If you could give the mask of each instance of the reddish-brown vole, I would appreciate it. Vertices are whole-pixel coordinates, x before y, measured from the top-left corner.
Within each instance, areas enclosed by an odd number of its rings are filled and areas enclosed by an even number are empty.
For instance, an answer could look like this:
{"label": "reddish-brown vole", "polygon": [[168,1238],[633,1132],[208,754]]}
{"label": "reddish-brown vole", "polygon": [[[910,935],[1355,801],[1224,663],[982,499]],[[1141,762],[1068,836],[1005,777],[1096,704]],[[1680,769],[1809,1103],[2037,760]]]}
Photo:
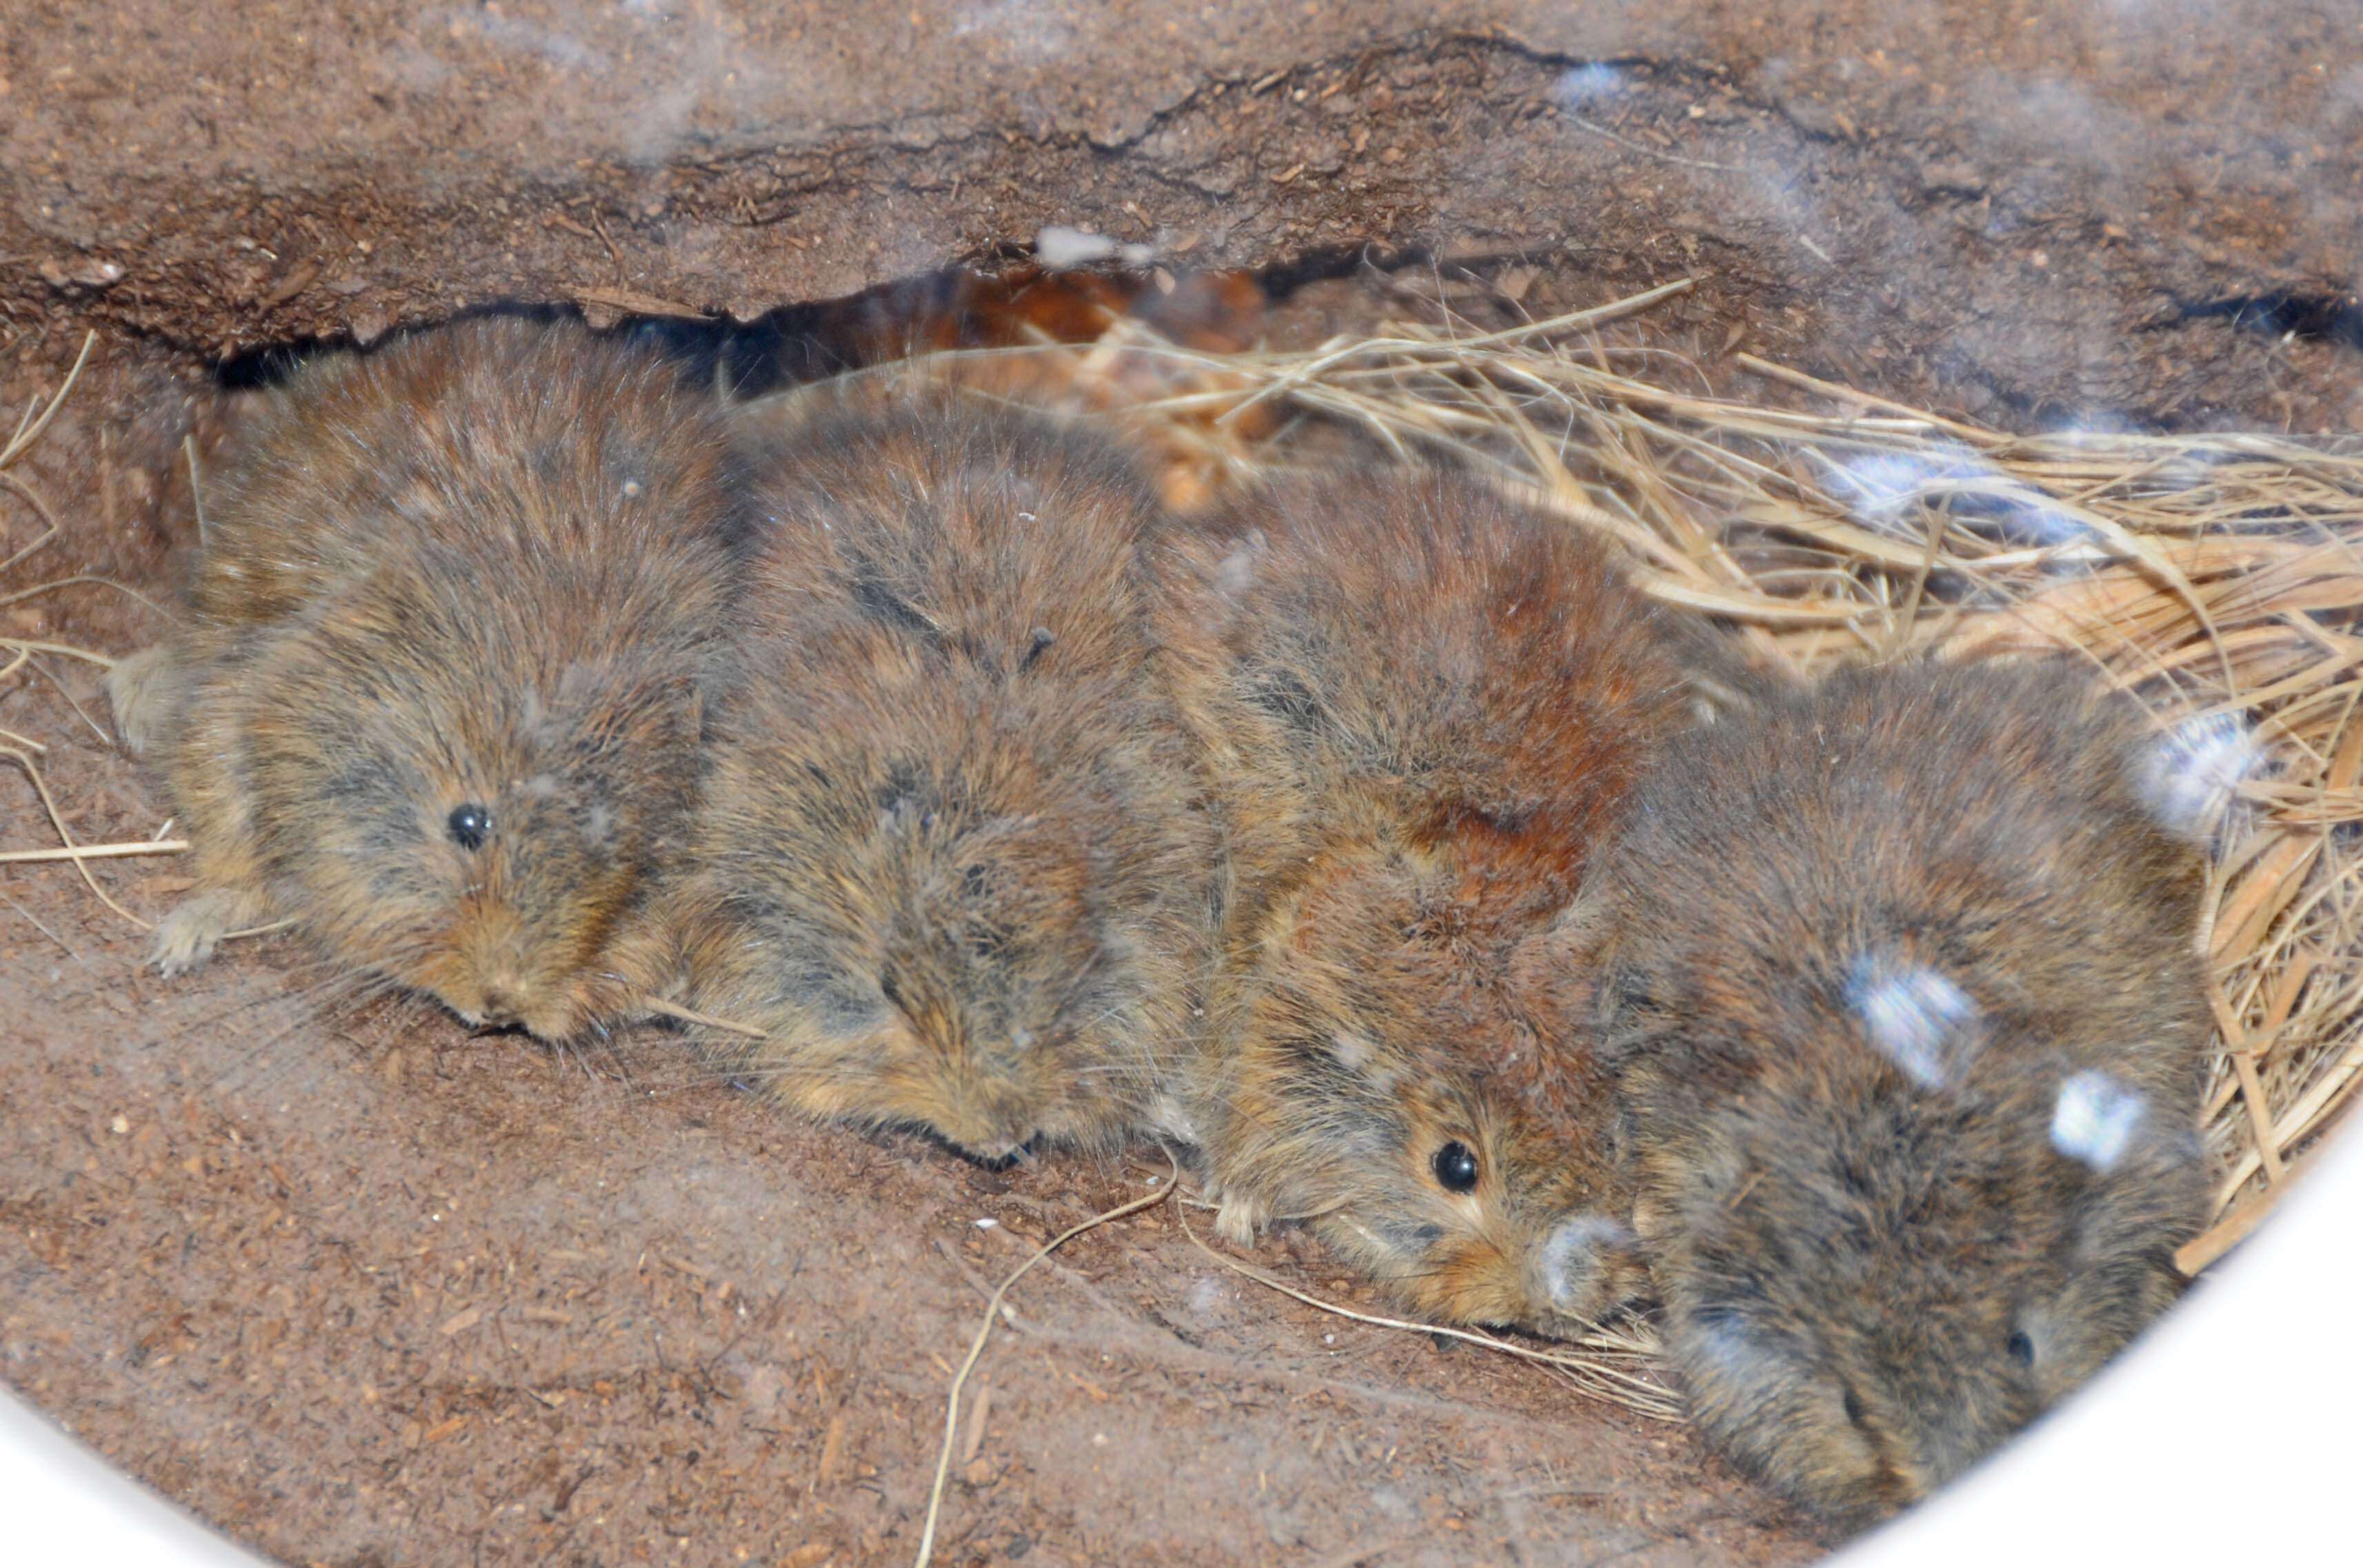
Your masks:
{"label": "reddish-brown vole", "polygon": [[664,943],[647,919],[654,889],[682,849],[703,766],[703,715],[725,680],[720,626],[730,573],[728,443],[716,412],[657,358],[570,326],[486,319],[402,338],[372,354],[316,359],[263,398],[201,497],[206,530],[182,630],[167,644],[121,666],[111,688],[124,735],[153,759],[188,839],[198,891],[159,927],[156,959],[169,974],[204,962],[224,932],[278,919],[292,922],[339,970],[428,992],[471,1021],[514,1022],[555,1040],[622,1012],[660,978]]}
{"label": "reddish-brown vole", "polygon": [[1892,1511],[1973,1463],[2111,1357],[2177,1294],[2171,1254],[2197,1228],[2206,1190],[2195,1123],[2210,1018],[2192,944],[2203,876],[2201,852],[2177,817],[2172,756],[2129,701],[2098,693],[2081,668],[1921,666],[1837,674],[1817,691],[1677,740],[1635,793],[1628,823],[1561,936],[1593,965],[1640,1233],[1663,1301],[1666,1343],[1705,1433],[1780,1490],[1829,1519],[1855,1525]]}
{"label": "reddish-brown vole", "polygon": [[1413,469],[1285,480],[1244,498],[1164,552],[1167,654],[1229,830],[1226,930],[1204,1053],[1185,1099],[1226,1233],[1243,1240],[1268,1220],[1295,1217],[1413,1311],[1437,1320],[1522,1325],[1548,1332],[1581,1327],[1629,1293],[1636,1270],[1600,1139],[1605,1109],[1589,1056],[1541,1033],[1511,970],[1514,950],[1577,891],[1577,868],[1654,745],[1692,717],[1675,636],[1597,547],[1567,525],[1467,476]]}
{"label": "reddish-brown vole", "polygon": [[719,745],[689,905],[694,1006],[765,1036],[711,1035],[726,1065],[803,1112],[869,1125],[926,1128],[973,1156],[997,1160],[1037,1143],[1106,1147],[1140,1126],[1194,1024],[1215,848],[1180,721],[1155,676],[1141,591],[1139,550],[1159,520],[1144,481],[1119,450],[1079,427],[952,394],[870,392],[841,405],[806,396],[740,411],[761,525],[741,616],[748,694]]}

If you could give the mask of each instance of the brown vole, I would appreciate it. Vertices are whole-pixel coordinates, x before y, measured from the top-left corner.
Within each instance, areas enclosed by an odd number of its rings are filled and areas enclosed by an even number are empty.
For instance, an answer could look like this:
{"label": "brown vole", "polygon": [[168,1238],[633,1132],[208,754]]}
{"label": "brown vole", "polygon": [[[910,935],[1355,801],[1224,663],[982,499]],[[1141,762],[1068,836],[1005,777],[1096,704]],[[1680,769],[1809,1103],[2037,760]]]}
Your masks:
{"label": "brown vole", "polygon": [[1858,1525],[1911,1501],[1974,1462],[2108,1359],[2176,1296],[2171,1253],[2198,1226],[2205,1189],[2195,1123],[2209,1021],[2192,941],[2204,872],[2158,767],[2163,751],[2131,701],[2101,694],[2074,668],[1918,666],[1836,675],[1816,692],[1675,741],[1633,798],[1630,818],[1561,937],[1596,964],[1605,1055],[1616,1079],[1636,1215],[1665,1309],[1666,1342],[1705,1432],[1779,1489],[1829,1519]]}
{"label": "brown vole", "polygon": [[156,960],[169,974],[203,963],[224,931],[288,918],[339,968],[429,992],[470,1021],[513,1022],[558,1040],[621,1010],[661,977],[648,913],[653,884],[682,846],[702,767],[702,714],[727,678],[720,637],[733,513],[727,435],[712,408],[653,356],[569,326],[483,320],[399,339],[375,353],[314,359],[265,398],[204,495],[208,530],[180,633],[119,668],[110,689],[126,738],[150,753],[189,839],[198,891],[159,927]]}
{"label": "brown vole", "polygon": [[1036,1142],[1105,1146],[1138,1125],[1193,1023],[1215,849],[1180,722],[1155,678],[1140,593],[1138,549],[1159,518],[1144,483],[1119,450],[1071,425],[953,395],[879,396],[874,390],[833,411],[808,396],[740,411],[762,525],[743,609],[748,697],[718,745],[687,920],[694,1005],[768,1036],[716,1038],[725,1063],[801,1111],[867,1124],[928,1128],[970,1154],[997,1160]]}
{"label": "brown vole", "polygon": [[1670,630],[1599,550],[1570,528],[1469,477],[1411,469],[1288,480],[1248,496],[1164,552],[1167,654],[1229,828],[1227,921],[1206,1046],[1185,1099],[1226,1234],[1243,1240],[1267,1220],[1292,1216],[1422,1316],[1561,1331],[1592,1320],[1627,1293],[1636,1275],[1598,1140],[1605,1107],[1586,1055],[1537,1034],[1510,966],[1514,949],[1571,897],[1583,854],[1655,744],[1692,712]]}

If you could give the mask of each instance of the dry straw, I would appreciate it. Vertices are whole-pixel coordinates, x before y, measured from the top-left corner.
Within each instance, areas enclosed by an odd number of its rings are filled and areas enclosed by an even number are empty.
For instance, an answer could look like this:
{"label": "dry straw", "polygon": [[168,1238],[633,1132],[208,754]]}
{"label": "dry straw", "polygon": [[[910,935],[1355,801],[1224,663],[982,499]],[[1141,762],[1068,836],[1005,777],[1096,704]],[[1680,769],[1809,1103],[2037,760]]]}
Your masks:
{"label": "dry straw", "polygon": [[[1800,673],[1930,650],[1963,658],[2043,652],[2079,656],[2184,736],[2195,768],[2222,786],[2202,941],[2219,1032],[2205,1110],[2207,1143],[2221,1170],[2212,1229],[2178,1260],[2196,1273],[2243,1236],[2302,1167],[2303,1154],[2363,1085],[2363,900],[2355,850],[2363,790],[2363,440],[2250,434],[2152,435],[2099,428],[2013,436],[1736,355],[1732,364],[1776,389],[1770,403],[1716,394],[1706,371],[1620,325],[1691,286],[1686,279],[1592,309],[1482,333],[1456,321],[1392,325],[1295,353],[1215,354],[1182,348],[1123,320],[1096,343],[937,357],[937,373],[987,389],[1011,383],[1039,398],[1045,354],[1065,366],[1067,403],[1123,418],[1166,460],[1169,493],[1182,503],[1355,435],[1405,458],[1446,458],[1535,494],[1571,523],[1614,540],[1654,598],[1736,624],[1764,663]],[[1037,358],[1014,377],[1012,355]]]}
{"label": "dry straw", "polygon": [[[145,930],[147,924],[110,896],[91,872],[89,862],[98,859],[178,853],[186,844],[163,839],[97,845],[77,845],[39,760],[49,749],[41,741],[0,726],[0,756],[24,773],[59,844],[51,848],[0,848],[0,865],[61,861],[72,865],[90,892],[114,913]],[[38,518],[40,526],[32,538],[0,559],[0,574],[28,561],[60,537],[63,527],[40,491],[16,470],[42,437],[81,379],[95,345],[95,332],[87,333],[72,366],[53,396],[29,399],[11,436],[0,447],[0,495],[10,496]],[[57,685],[56,679],[39,660],[45,654],[108,668],[114,661],[103,654],[61,644],[0,634],[0,694],[11,680],[28,670]],[[101,580],[74,576],[0,594],[0,607],[25,602],[61,587]],[[61,684],[57,690],[73,703]]]}
{"label": "dry straw", "polygon": [[[1650,1324],[1631,1317],[1592,1327],[1581,1337],[1543,1348],[1482,1332],[1377,1315],[1326,1300],[1214,1248],[1190,1225],[1184,1212],[1178,1221],[1188,1240],[1217,1264],[1271,1290],[1327,1313],[1374,1327],[1470,1343],[1512,1358],[1547,1366],[1564,1383],[1587,1397],[1620,1406],[1660,1421],[1681,1421],[1681,1399],[1659,1371],[1659,1343]],[[1183,1208],[1212,1206],[1187,1202]]]}

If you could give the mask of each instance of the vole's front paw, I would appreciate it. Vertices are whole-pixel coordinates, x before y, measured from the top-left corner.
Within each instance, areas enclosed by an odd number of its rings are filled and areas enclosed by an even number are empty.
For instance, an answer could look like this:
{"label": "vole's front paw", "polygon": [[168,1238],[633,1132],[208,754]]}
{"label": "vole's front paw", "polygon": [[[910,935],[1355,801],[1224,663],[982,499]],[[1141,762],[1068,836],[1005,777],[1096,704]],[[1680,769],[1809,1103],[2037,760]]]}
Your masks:
{"label": "vole's front paw", "polygon": [[1270,1218],[1268,1209],[1260,1202],[1235,1194],[1223,1198],[1218,1207],[1215,1220],[1215,1230],[1223,1239],[1239,1245],[1251,1244]]}
{"label": "vole's front paw", "polygon": [[222,937],[233,931],[256,922],[261,913],[260,901],[249,894],[216,892],[189,899],[168,913],[156,928],[150,960],[165,977],[175,977],[204,966],[211,959]]}
{"label": "vole's front paw", "polygon": [[137,756],[150,751],[162,724],[163,688],[170,675],[162,644],[138,651],[116,661],[106,672],[105,682],[118,740],[126,750]]}

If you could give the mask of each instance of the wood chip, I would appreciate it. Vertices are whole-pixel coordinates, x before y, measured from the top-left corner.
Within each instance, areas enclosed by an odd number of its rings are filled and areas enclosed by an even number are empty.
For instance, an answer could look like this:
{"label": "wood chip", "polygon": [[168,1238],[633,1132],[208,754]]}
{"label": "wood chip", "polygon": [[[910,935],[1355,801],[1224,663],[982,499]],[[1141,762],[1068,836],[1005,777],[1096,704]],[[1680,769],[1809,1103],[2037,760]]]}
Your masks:
{"label": "wood chip", "polygon": [[815,1488],[829,1486],[840,1477],[843,1466],[843,1441],[845,1430],[845,1417],[841,1411],[832,1416],[826,1430],[815,1474]]}
{"label": "wood chip", "polygon": [[308,259],[290,268],[279,283],[261,301],[261,308],[267,311],[289,303],[303,293],[319,276],[320,269],[316,261]]}
{"label": "wood chip", "polygon": [[981,1383],[971,1403],[968,1425],[960,1457],[962,1465],[967,1466],[976,1462],[985,1439],[992,1400],[993,1389],[991,1382]]}
{"label": "wood chip", "polygon": [[594,308],[634,315],[698,320],[709,318],[712,313],[701,309],[629,289],[599,287],[570,290],[571,298],[588,311]]}

